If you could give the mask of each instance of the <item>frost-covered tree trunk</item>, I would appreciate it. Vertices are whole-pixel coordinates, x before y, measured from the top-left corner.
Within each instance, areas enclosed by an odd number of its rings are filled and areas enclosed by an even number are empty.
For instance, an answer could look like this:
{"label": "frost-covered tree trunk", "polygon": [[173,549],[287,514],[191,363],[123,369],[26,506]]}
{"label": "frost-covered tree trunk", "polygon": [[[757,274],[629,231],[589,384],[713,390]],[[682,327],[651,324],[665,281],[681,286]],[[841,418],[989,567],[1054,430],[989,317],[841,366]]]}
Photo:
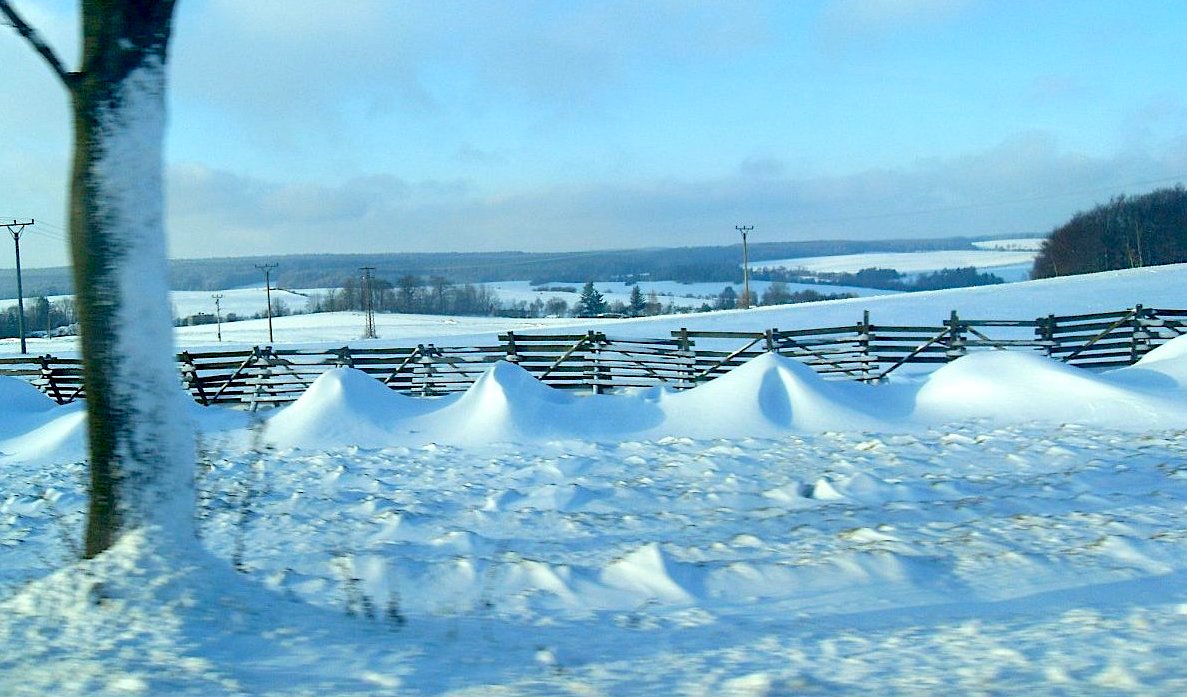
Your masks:
{"label": "frost-covered tree trunk", "polygon": [[121,531],[143,526],[159,527],[158,535],[192,537],[194,440],[186,424],[174,358],[163,218],[162,150],[165,122],[166,65],[174,2],[170,0],[89,0],[83,3],[83,49],[80,75],[72,87],[75,127],[75,153],[71,191],[71,244],[81,323],[89,421],[91,483],[85,554],[92,556],[110,547]]}
{"label": "frost-covered tree trunk", "polygon": [[70,228],[75,287],[81,329],[88,416],[91,478],[85,553],[90,558],[111,547],[123,532],[151,527],[149,538],[167,546],[192,540],[194,442],[182,402],[174,358],[163,223],[162,147],[165,123],[166,67],[175,0],[82,0],[82,64],[77,72],[66,72],[52,52],[15,14],[7,1],[0,1],[0,8],[58,74],[72,95],[75,143],[70,203]]}

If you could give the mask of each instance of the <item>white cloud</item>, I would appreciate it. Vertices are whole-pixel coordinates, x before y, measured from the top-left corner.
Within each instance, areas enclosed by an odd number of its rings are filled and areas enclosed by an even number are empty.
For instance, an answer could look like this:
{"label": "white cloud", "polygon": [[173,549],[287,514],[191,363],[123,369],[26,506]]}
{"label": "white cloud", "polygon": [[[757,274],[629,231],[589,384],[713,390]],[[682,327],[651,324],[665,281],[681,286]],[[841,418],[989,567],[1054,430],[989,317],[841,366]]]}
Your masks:
{"label": "white cloud", "polygon": [[174,179],[170,192],[176,234],[174,252],[178,255],[319,252],[559,250],[727,243],[734,225],[741,221],[756,225],[767,240],[855,237],[917,237],[1046,231],[1079,211],[1132,187],[1131,194],[1156,188],[1152,180],[1187,172],[1187,151],[1162,158],[1130,153],[1099,159],[1061,150],[1058,140],[1049,134],[1030,132],[1015,136],[986,151],[960,157],[926,159],[906,167],[862,171],[840,176],[791,178],[768,166],[768,176],[754,176],[742,167],[737,175],[711,180],[672,179],[529,189],[499,196],[484,196],[466,182],[411,182],[389,175],[353,179],[334,186],[252,180],[223,172],[196,171]]}

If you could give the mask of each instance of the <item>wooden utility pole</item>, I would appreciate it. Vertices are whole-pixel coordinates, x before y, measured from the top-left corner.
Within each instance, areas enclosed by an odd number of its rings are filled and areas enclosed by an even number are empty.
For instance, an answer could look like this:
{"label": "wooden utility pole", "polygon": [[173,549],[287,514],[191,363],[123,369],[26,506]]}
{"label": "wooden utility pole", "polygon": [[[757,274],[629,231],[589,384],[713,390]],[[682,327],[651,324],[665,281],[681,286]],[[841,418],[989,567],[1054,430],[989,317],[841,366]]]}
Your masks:
{"label": "wooden utility pole", "polygon": [[278,266],[277,262],[269,264],[256,264],[255,267],[263,272],[265,276],[267,311],[268,326],[269,334],[269,343],[274,343],[273,333],[272,310],[270,295],[271,286],[270,281],[270,272]]}
{"label": "wooden utility pole", "polygon": [[220,343],[222,341],[221,332],[221,299],[225,296],[222,294],[212,294],[215,303],[217,334],[217,339]]}
{"label": "wooden utility pole", "polygon": [[752,226],[735,226],[735,229],[741,233],[743,246],[743,263],[744,285],[742,309],[749,309],[751,303],[751,299],[749,283],[748,241],[748,233],[755,228]]}
{"label": "wooden utility pole", "polygon": [[365,316],[365,326],[362,339],[373,339],[378,338],[375,325],[372,280],[371,272],[376,267],[361,267],[362,275],[362,304]]}
{"label": "wooden utility pole", "polygon": [[0,224],[8,229],[14,241],[17,285],[18,323],[18,329],[20,345],[20,351],[22,355],[27,353],[25,325],[25,317],[23,301],[23,290],[21,269],[20,248],[19,244],[20,238],[26,227],[34,225],[35,221],[31,219],[26,222],[21,222],[14,219],[12,223]]}

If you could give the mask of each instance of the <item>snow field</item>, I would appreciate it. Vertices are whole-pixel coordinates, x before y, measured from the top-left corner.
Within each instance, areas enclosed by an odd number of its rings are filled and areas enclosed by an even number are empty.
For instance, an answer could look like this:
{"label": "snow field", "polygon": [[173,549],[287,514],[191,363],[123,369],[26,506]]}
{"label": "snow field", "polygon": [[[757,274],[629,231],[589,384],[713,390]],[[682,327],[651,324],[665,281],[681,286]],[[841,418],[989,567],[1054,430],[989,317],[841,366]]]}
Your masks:
{"label": "snow field", "polygon": [[852,273],[869,268],[893,269],[905,274],[932,272],[947,268],[976,267],[979,272],[994,271],[999,268],[1032,264],[1038,250],[1003,247],[971,250],[951,250],[924,252],[880,252],[812,257],[753,262],[751,266],[793,269],[801,269],[811,272]]}

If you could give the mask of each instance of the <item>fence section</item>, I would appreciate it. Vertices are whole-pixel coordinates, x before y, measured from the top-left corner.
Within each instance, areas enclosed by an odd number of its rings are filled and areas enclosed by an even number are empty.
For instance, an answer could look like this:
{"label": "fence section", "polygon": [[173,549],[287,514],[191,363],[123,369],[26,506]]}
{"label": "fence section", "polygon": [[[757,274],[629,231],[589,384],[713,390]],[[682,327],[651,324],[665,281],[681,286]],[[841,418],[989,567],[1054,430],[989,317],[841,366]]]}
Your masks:
{"label": "fence section", "polygon": [[[292,402],[326,370],[350,366],[370,374],[395,391],[418,395],[441,395],[466,389],[498,359],[514,362],[551,387],[602,391],[663,385],[680,390],[717,377],[761,353],[774,351],[807,364],[827,378],[879,381],[907,365],[943,364],[975,350],[1031,350],[1083,368],[1108,368],[1133,364],[1157,345],[1187,332],[1187,310],[1151,309],[1140,305],[1128,310],[1063,317],[1049,316],[1032,320],[968,320],[954,312],[938,326],[874,325],[868,312],[855,325],[755,332],[674,331],[666,338],[611,337],[595,330],[580,334],[500,334],[496,346],[439,347],[432,344],[392,348],[278,349],[260,346],[249,350],[182,352],[178,357],[182,382],[200,404],[235,404],[256,407]],[[48,356],[0,358],[0,374],[27,380],[62,404],[85,396],[80,360]]]}

